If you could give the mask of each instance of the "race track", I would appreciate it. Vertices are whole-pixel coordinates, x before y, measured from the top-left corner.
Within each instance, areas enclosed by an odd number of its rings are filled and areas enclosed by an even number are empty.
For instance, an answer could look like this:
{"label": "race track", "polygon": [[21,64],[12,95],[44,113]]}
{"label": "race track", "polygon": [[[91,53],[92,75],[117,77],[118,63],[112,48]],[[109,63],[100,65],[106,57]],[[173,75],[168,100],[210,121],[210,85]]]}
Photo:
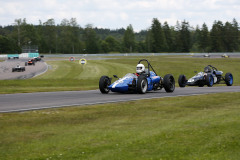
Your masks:
{"label": "race track", "polygon": [[126,94],[114,93],[110,92],[109,94],[101,94],[99,90],[81,91],[74,91],[52,92],[25,93],[15,94],[4,94],[0,95],[0,113],[8,112],[23,111],[42,109],[49,108],[65,107],[70,106],[81,106],[94,104],[98,104],[120,102],[129,101],[133,100],[146,99],[158,98],[169,97],[184,96],[206,94],[212,93],[231,92],[240,92],[240,86],[233,86],[229,87],[225,86],[219,87],[196,87],[176,88],[173,93],[166,93],[164,89],[156,92],[155,91],[149,92],[145,94]]}
{"label": "race track", "polygon": [[[0,63],[0,80],[20,79],[26,79],[31,78],[35,76],[39,75],[47,71],[48,67],[46,63],[43,60],[36,62],[34,66],[32,65],[25,66],[25,62],[26,62],[30,59],[28,58],[22,58],[18,59],[8,59],[3,62]],[[26,70],[23,72],[12,72],[12,68],[17,66],[18,65],[25,67]]]}

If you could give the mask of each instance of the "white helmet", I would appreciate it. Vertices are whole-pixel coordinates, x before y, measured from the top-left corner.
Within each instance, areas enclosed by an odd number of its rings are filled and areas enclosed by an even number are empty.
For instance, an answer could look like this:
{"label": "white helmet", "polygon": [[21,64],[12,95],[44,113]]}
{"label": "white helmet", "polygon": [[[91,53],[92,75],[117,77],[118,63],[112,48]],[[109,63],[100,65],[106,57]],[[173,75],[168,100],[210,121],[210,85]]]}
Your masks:
{"label": "white helmet", "polygon": [[136,67],[136,73],[138,73],[139,74],[144,72],[145,70],[145,66],[142,64],[138,64]]}

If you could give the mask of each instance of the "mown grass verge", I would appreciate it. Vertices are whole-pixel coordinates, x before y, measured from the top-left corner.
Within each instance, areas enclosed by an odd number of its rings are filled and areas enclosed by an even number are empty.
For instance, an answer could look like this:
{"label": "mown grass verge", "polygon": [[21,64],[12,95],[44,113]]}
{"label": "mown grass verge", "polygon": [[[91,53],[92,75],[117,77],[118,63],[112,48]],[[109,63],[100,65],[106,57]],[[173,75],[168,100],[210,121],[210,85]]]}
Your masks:
{"label": "mown grass verge", "polygon": [[224,160],[228,159],[235,160],[239,159],[240,155],[240,93],[222,93],[197,96],[164,98],[151,100],[141,100],[114,104],[109,104],[80,107],[73,107],[16,113],[0,114],[0,159],[86,159],[127,159],[177,159],[188,160],[196,159],[200,160],[213,159]]}
{"label": "mown grass verge", "polygon": [[176,82],[180,74],[185,74],[189,78],[195,74],[194,71],[202,71],[204,67],[210,64],[213,65],[224,72],[224,74],[228,72],[232,73],[234,77],[234,85],[239,85],[240,81],[239,68],[240,58],[235,58],[224,59],[220,58],[216,59],[208,58],[207,59],[201,58],[192,58],[184,56],[151,56],[147,57],[113,57],[118,59],[94,60],[89,60],[86,66],[79,65],[77,61],[73,62],[66,61],[48,61],[47,63],[51,66],[49,70],[44,74],[34,78],[26,80],[6,80],[0,81],[0,93],[8,93],[31,92],[58,91],[75,90],[81,90],[98,89],[98,83],[101,76],[104,75],[112,76],[114,73],[120,77],[124,76],[127,73],[134,73],[135,71],[136,65],[140,59],[145,58],[149,60],[156,71],[161,77],[169,73],[173,74],[175,78]]}

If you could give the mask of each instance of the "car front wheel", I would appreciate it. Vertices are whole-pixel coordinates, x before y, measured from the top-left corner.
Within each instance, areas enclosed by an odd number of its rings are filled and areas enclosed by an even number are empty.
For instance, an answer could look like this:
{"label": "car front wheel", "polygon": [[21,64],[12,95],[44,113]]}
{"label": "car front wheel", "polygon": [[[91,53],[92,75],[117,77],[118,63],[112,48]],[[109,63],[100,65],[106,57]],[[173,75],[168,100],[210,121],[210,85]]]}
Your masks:
{"label": "car front wheel", "polygon": [[141,94],[145,94],[147,91],[148,85],[146,77],[143,76],[139,76],[137,82],[137,92]]}
{"label": "car front wheel", "polygon": [[214,83],[214,79],[212,75],[210,74],[208,74],[206,78],[206,83],[208,87],[212,87]]}
{"label": "car front wheel", "polygon": [[109,91],[108,87],[111,83],[111,79],[107,76],[102,76],[99,81],[99,88],[101,92],[101,93],[105,94],[109,93]]}

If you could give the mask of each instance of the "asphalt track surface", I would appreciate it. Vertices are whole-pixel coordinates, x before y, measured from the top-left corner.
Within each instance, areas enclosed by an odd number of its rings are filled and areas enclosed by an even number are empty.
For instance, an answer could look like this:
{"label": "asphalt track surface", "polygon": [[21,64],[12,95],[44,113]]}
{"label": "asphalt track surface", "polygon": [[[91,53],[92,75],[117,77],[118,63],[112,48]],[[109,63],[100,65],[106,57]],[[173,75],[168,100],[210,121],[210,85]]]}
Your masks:
{"label": "asphalt track surface", "polygon": [[[39,75],[47,71],[48,67],[48,66],[43,60],[36,62],[34,66],[32,65],[25,66],[25,62],[26,62],[30,59],[28,58],[22,58],[18,59],[8,59],[3,62],[0,63],[0,80],[20,79],[26,79],[31,78],[35,76]],[[17,67],[15,66],[19,65],[23,67],[25,67],[26,70],[23,72],[12,72],[12,68]]]}
{"label": "asphalt track surface", "polygon": [[74,91],[52,92],[25,93],[13,94],[4,94],[0,95],[0,113],[9,112],[36,110],[50,108],[54,108],[72,106],[81,106],[99,104],[120,102],[131,101],[143,99],[148,99],[170,97],[185,96],[207,94],[213,93],[232,92],[240,92],[240,86],[233,86],[229,87],[225,86],[221,86],[219,87],[196,87],[176,88],[173,93],[166,93],[164,89],[159,91],[155,91],[149,92],[145,94],[128,94],[114,93],[110,92],[109,94],[101,94],[99,90],[79,91]]}

